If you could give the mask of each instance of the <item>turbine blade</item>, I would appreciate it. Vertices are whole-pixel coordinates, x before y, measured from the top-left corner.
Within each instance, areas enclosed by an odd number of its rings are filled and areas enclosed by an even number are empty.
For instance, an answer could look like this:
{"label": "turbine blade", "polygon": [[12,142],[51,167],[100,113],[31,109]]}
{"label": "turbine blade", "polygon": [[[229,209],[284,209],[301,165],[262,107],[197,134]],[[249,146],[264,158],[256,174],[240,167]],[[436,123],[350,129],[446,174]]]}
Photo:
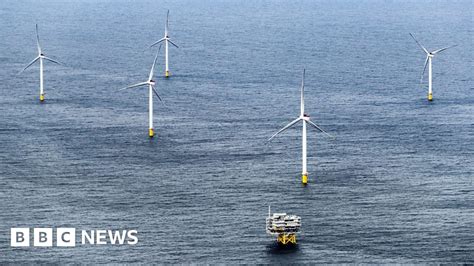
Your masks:
{"label": "turbine blade", "polygon": [[59,65],[63,65],[64,67],[64,64],[52,59],[48,57],[44,56],[43,58],[54,63],[55,63]]}
{"label": "turbine blade", "polygon": [[166,35],[167,35],[169,27],[169,10],[167,10],[167,18],[165,27],[165,31]]}
{"label": "turbine blade", "polygon": [[161,39],[157,41],[151,45],[150,44],[150,48],[161,42],[162,42],[166,39],[164,38]]}
{"label": "turbine blade", "polygon": [[422,83],[425,71],[429,60],[429,56],[427,56],[425,61],[423,71],[420,79],[420,83]]}
{"label": "turbine blade", "polygon": [[36,30],[36,36],[37,44],[38,54],[40,55],[41,53],[41,49],[39,40],[38,25],[39,24],[35,24]]}
{"label": "turbine blade", "polygon": [[164,103],[160,96],[159,95],[155,87],[153,85],[151,86],[153,91],[158,98],[162,103]]}
{"label": "turbine blade", "polygon": [[169,39],[168,40],[171,44],[177,48],[180,48],[178,46]]}
{"label": "turbine blade", "polygon": [[298,117],[298,118],[294,120],[281,129],[269,138],[267,141],[270,141],[271,140],[280,133],[284,131],[295,124],[296,123],[301,120],[301,117]]}
{"label": "turbine blade", "polygon": [[22,69],[19,73],[21,73],[31,66],[33,64],[39,59],[39,56],[37,57],[30,62],[27,66]]}
{"label": "turbine blade", "polygon": [[305,68],[303,69],[302,82],[302,86],[301,84],[302,88],[304,88],[305,76]]}
{"label": "turbine blade", "polygon": [[450,46],[440,49],[436,50],[432,52],[433,55],[443,51],[450,48],[458,46],[457,44],[455,45]]}
{"label": "turbine blade", "polygon": [[147,82],[143,82],[135,84],[119,89],[119,91],[123,90],[137,87],[141,86],[146,85],[149,83]]}
{"label": "turbine blade", "polygon": [[425,53],[429,54],[428,50],[419,43],[416,39],[412,33],[409,33],[410,35],[420,47],[420,49],[421,47],[424,52],[425,50]]}
{"label": "turbine blade", "polygon": [[[155,67],[159,52],[159,50],[158,50],[155,56],[153,64],[150,71],[148,80],[152,80],[154,72],[154,67]],[[161,49],[161,46],[160,47]]]}
{"label": "turbine blade", "polygon": [[325,131],[317,125],[311,121],[309,120],[304,120],[307,122],[312,126],[321,132],[334,139],[335,137],[331,135]]}
{"label": "turbine blade", "polygon": [[300,101],[302,102],[300,102],[301,116],[305,115],[304,114],[304,89],[305,73],[305,69],[303,69],[302,81],[301,88],[301,97]]}

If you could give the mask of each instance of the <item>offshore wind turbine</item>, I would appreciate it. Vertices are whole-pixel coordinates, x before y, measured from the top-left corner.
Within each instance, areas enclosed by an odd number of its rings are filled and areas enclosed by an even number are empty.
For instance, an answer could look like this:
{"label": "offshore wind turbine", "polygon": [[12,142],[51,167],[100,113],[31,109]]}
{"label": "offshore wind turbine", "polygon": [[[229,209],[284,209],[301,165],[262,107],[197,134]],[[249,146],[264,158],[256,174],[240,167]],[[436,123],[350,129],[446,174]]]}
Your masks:
{"label": "offshore wind turbine", "polygon": [[167,17],[165,27],[165,33],[163,38],[157,41],[150,46],[151,47],[152,47],[162,42],[164,42],[165,48],[165,77],[169,77],[170,76],[169,67],[169,55],[168,48],[169,44],[167,43],[170,43],[177,48],[179,48],[176,44],[171,41],[169,37],[169,9],[167,12]]}
{"label": "offshore wind turbine", "polygon": [[414,35],[410,33],[410,35],[420,47],[426,54],[427,56],[424,65],[423,71],[420,79],[420,83],[422,82],[426,67],[428,65],[428,94],[428,101],[432,101],[433,97],[432,96],[432,59],[436,54],[441,52],[447,49],[457,46],[458,45],[453,45],[429,52],[425,47],[420,44],[414,36]]}
{"label": "offshore wind turbine", "polygon": [[39,40],[38,27],[37,23],[36,25],[36,38],[37,44],[38,56],[31,61],[27,66],[23,68],[20,72],[21,73],[31,66],[32,65],[37,61],[39,60],[40,66],[40,101],[43,102],[45,98],[44,99],[44,95],[43,74],[43,60],[45,60],[61,65],[61,63],[48,57],[46,57],[41,48]]}
{"label": "offshore wind turbine", "polygon": [[160,101],[162,101],[162,100],[155,88],[155,82],[153,79],[154,72],[154,68],[156,63],[159,51],[158,51],[155,57],[153,64],[149,73],[148,80],[146,81],[131,85],[121,89],[119,90],[122,90],[139,87],[146,85],[148,86],[149,92],[149,136],[151,139],[154,135],[153,120],[153,93],[157,96]]}
{"label": "offshore wind turbine", "polygon": [[329,134],[320,127],[311,121],[309,115],[305,113],[304,102],[304,88],[305,74],[305,70],[303,70],[302,82],[301,87],[300,111],[300,116],[288,124],[273,135],[267,140],[270,141],[280,133],[284,131],[297,123],[297,122],[302,121],[302,177],[302,181],[303,185],[306,185],[308,180],[307,163],[307,133],[306,127],[307,123],[321,132],[333,138],[333,136]]}

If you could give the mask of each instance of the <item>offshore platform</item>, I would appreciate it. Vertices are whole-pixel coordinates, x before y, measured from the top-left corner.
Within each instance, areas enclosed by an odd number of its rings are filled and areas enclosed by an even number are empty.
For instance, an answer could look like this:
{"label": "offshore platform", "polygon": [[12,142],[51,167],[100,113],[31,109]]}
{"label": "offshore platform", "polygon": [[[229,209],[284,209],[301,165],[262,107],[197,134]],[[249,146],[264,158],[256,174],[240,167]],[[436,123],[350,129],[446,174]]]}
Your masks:
{"label": "offshore platform", "polygon": [[273,236],[277,235],[277,243],[281,245],[296,245],[297,243],[296,239],[296,235],[299,231],[301,226],[301,217],[294,215],[288,215],[285,213],[275,213],[271,214],[270,205],[268,211],[268,216],[266,219],[266,232]]}

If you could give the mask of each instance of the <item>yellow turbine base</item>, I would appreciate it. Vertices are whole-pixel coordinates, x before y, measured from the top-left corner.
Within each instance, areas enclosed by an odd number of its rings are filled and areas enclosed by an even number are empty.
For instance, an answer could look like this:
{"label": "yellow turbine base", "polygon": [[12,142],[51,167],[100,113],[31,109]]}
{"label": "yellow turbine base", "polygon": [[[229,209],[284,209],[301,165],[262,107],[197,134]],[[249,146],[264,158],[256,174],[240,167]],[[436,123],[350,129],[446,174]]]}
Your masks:
{"label": "yellow turbine base", "polygon": [[45,97],[44,99],[44,94],[40,94],[40,100],[41,102],[44,101]]}
{"label": "yellow turbine base", "polygon": [[434,100],[433,99],[432,93],[429,93],[428,96],[428,100],[430,101]]}
{"label": "yellow turbine base", "polygon": [[277,238],[277,242],[280,244],[286,245],[289,244],[297,244],[296,239],[296,235],[292,233],[288,234],[282,233],[284,234],[279,234]]}
{"label": "yellow turbine base", "polygon": [[168,71],[165,72],[165,77],[169,77],[170,76],[170,72]]}
{"label": "yellow turbine base", "polygon": [[154,137],[154,130],[153,129],[149,129],[149,136],[150,138]]}
{"label": "yellow turbine base", "polygon": [[302,183],[303,185],[307,185],[308,179],[308,175],[307,174],[303,174],[302,177]]}

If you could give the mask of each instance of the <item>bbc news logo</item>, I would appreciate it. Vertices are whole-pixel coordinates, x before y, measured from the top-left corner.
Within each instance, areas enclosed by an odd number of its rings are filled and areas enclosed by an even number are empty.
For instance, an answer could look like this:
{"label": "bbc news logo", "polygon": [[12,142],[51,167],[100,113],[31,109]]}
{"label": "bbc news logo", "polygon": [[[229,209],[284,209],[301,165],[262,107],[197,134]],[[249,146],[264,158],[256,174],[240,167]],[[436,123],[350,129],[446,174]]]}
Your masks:
{"label": "bbc news logo", "polygon": [[[32,238],[32,246],[39,247],[53,247],[53,240],[55,240],[55,246],[62,247],[72,247],[76,246],[76,228],[56,228],[55,232],[56,238],[53,234],[53,228],[32,228],[32,237],[30,237],[31,228],[11,228],[11,247],[29,247]],[[138,243],[138,234],[137,230],[80,230],[81,239],[80,244],[84,245],[88,244],[93,245],[104,245],[108,244],[115,245],[134,245]]]}

